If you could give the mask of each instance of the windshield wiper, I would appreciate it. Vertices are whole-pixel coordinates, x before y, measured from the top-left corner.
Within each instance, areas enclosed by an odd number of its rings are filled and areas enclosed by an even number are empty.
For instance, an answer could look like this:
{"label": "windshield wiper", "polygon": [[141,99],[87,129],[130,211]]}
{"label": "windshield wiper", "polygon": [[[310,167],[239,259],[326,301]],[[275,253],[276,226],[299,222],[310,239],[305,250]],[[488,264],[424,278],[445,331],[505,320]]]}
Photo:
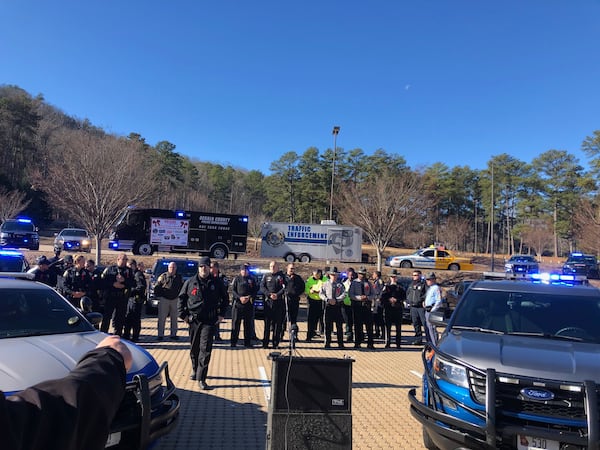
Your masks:
{"label": "windshield wiper", "polygon": [[506,334],[512,335],[523,336],[539,337],[549,339],[567,340],[580,342],[585,340],[583,338],[579,337],[564,335],[558,335],[541,332],[510,332]]}
{"label": "windshield wiper", "polygon": [[474,331],[486,333],[502,335],[506,333],[498,330],[484,328],[480,327],[470,326],[454,326],[453,325],[452,330],[457,329],[459,330]]}

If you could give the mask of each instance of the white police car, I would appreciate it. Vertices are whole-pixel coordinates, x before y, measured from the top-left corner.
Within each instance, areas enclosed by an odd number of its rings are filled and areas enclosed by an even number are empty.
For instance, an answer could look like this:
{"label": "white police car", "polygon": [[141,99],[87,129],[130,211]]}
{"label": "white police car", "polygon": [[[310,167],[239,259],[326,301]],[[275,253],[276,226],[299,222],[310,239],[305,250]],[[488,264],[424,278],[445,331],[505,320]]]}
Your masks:
{"label": "white police car", "polygon": [[[92,323],[98,324],[101,319],[100,313],[88,313],[87,318],[54,290],[46,285],[25,279],[32,275],[28,274],[1,273],[0,278],[0,388],[7,396],[45,380],[62,378],[72,369],[86,352],[94,348],[107,335],[95,329]],[[133,355],[133,365],[127,374],[126,394],[111,426],[111,430],[106,447],[112,448],[143,449],[173,429],[178,418],[180,402],[170,377],[167,362],[159,366],[155,359],[144,349],[132,343],[126,342]]]}

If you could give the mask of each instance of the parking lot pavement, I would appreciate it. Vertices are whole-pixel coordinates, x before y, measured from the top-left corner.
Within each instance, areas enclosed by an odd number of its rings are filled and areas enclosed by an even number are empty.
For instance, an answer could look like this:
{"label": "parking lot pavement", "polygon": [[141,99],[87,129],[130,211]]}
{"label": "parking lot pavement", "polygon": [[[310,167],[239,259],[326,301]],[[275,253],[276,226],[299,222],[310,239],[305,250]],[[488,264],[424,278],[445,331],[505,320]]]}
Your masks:
{"label": "parking lot pavement", "polygon": [[[196,382],[189,380],[190,371],[188,335],[187,328],[181,322],[179,333],[182,339],[178,341],[156,341],[156,318],[144,318],[142,325],[141,343],[159,362],[168,361],[170,374],[178,389],[181,400],[181,411],[178,427],[153,447],[158,450],[189,449],[265,449],[271,372],[271,361],[267,358],[272,349],[231,347],[227,341],[215,343],[207,382],[215,389],[201,392]],[[421,357],[420,348],[408,344],[401,349],[383,349],[383,342],[376,342],[376,350],[324,349],[322,342],[305,343],[306,323],[302,321],[295,355],[306,357],[352,357],[355,361],[352,365],[352,442],[354,449],[422,449],[421,426],[410,416],[407,392],[414,387],[420,387]],[[229,319],[221,325],[221,336],[228,339],[231,323]],[[407,341],[413,334],[412,327],[405,325],[403,333]],[[263,321],[256,320],[257,335],[262,337]],[[288,354],[289,344],[286,340],[278,351]]]}

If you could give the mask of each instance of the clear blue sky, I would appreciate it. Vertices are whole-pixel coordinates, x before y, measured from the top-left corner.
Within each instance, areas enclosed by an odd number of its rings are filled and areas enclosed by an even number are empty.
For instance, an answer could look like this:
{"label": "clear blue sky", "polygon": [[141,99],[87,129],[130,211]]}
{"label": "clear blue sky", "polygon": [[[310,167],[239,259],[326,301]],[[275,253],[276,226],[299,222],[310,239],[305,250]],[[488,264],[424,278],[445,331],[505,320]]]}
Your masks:
{"label": "clear blue sky", "polygon": [[580,148],[582,141],[600,127],[600,0],[310,0],[130,1],[114,0],[0,0],[2,23],[0,30],[0,84],[15,84],[70,114],[117,134],[141,133],[152,146],[163,139],[176,145],[176,151],[190,157],[269,173],[269,165],[287,151],[302,153],[313,145],[321,151],[333,147],[332,126],[342,127],[336,145],[347,150],[359,147],[368,154],[379,148],[404,156],[412,168],[437,162],[483,168],[491,157],[505,152],[527,162],[549,149],[567,150],[588,163]]}

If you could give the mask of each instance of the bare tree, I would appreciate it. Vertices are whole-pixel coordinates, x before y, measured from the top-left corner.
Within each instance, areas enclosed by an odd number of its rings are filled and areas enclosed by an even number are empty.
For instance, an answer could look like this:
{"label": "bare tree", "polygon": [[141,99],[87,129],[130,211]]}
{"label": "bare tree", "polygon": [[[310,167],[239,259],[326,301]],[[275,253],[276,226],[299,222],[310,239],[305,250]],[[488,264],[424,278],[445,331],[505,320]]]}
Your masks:
{"label": "bare tree", "polygon": [[149,158],[145,158],[144,150],[137,142],[113,136],[81,130],[63,130],[53,136],[55,140],[53,148],[54,152],[49,156],[47,168],[48,176],[38,180],[39,188],[45,192],[53,206],[78,222],[94,235],[96,244],[96,260],[100,262],[102,241],[109,233],[110,227],[128,206],[142,203],[153,194],[154,179],[157,173],[156,167],[148,166]]}
{"label": "bare tree", "polygon": [[249,219],[248,231],[251,237],[253,237],[255,242],[254,249],[256,252],[258,249],[258,242],[261,237],[262,225],[267,221],[267,217],[263,214],[256,214]]}
{"label": "bare tree", "polygon": [[340,209],[340,216],[345,223],[361,227],[377,253],[377,269],[381,270],[383,252],[391,240],[401,234],[405,225],[411,221],[413,216],[421,213],[423,209],[427,208],[428,201],[419,176],[409,172],[394,176],[384,173],[364,183],[357,184],[349,183],[343,186],[340,190],[344,207]]}
{"label": "bare tree", "polygon": [[440,234],[445,237],[442,241],[451,249],[462,249],[466,248],[466,240],[470,237],[471,225],[472,222],[465,218],[459,217],[450,217],[445,224],[442,225]]}
{"label": "bare tree", "polygon": [[16,190],[10,191],[0,188],[0,223],[4,222],[5,220],[13,217],[25,209],[29,204],[31,200],[26,200],[26,193]]}
{"label": "bare tree", "polygon": [[521,241],[530,248],[534,250],[537,257],[541,257],[544,252],[552,248],[553,238],[552,217],[548,217],[545,219],[541,218],[537,219],[532,219],[529,224],[526,224],[521,232]]}
{"label": "bare tree", "polygon": [[575,211],[574,218],[577,234],[578,247],[595,254],[600,254],[600,209],[597,204],[587,199],[581,201],[578,207]]}

